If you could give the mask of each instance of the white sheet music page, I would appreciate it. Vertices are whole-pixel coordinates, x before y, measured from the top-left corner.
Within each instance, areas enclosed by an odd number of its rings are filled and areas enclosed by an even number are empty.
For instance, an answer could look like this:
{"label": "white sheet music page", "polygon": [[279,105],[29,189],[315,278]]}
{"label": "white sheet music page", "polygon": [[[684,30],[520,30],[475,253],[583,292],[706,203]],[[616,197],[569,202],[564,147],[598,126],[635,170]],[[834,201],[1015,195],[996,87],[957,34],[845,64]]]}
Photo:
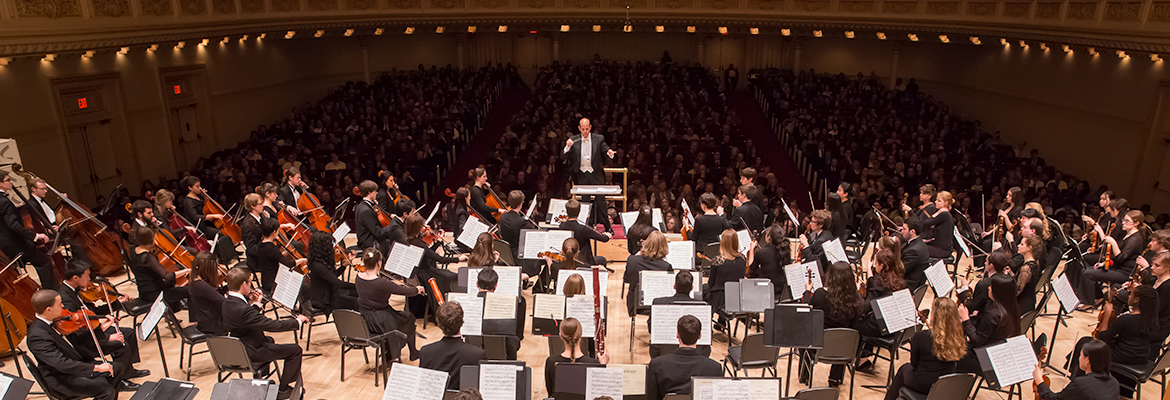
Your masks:
{"label": "white sheet music page", "polygon": [[661,229],[664,225],[664,220],[662,210],[659,208],[652,208],[652,226],[656,229]]}
{"label": "white sheet music page", "polygon": [[466,294],[449,291],[447,301],[453,301],[459,303],[464,313],[464,323],[460,331],[461,335],[468,335],[477,336],[482,335],[482,324],[484,303],[484,299],[472,294]]}
{"label": "white sheet music page", "polygon": [[668,253],[665,259],[673,269],[690,270],[694,269],[695,247],[695,242],[687,240],[675,241],[668,242]]}
{"label": "white sheet music page", "polygon": [[586,380],[585,399],[595,399],[598,397],[607,396],[615,400],[623,400],[623,370],[619,369],[613,369],[602,367],[586,368]]}
{"label": "white sheet music page", "polygon": [[748,400],[771,400],[780,398],[780,381],[777,377],[772,379],[754,379],[748,380],[749,386],[749,393]]}
{"label": "white sheet music page", "polygon": [[1024,335],[1008,338],[1006,342],[998,345],[991,346],[986,348],[988,359],[996,375],[1000,387],[1005,387],[1032,379],[1032,372],[1037,364],[1037,360],[1030,343]]}
{"label": "white sheet music page", "polygon": [[738,251],[746,257],[747,253],[750,248],[751,242],[751,234],[747,229],[743,230],[736,231],[737,238],[738,244]]}
{"label": "white sheet music page", "polygon": [[8,391],[13,381],[12,377],[5,375],[0,375],[0,398],[2,398]]}
{"label": "white sheet music page", "polygon": [[334,245],[336,245],[342,242],[347,234],[350,233],[351,229],[346,222],[343,222],[333,231]]}
{"label": "white sheet music page", "polygon": [[572,231],[564,230],[550,230],[546,231],[536,230],[521,230],[524,239],[519,252],[522,258],[529,259],[539,259],[538,254],[542,252],[547,252],[560,253],[565,239],[572,238]]}
{"label": "white sheet music page", "polygon": [[827,258],[830,263],[843,262],[848,262],[848,259],[843,247],[839,238],[836,238],[821,245]]}
{"label": "white sheet music page", "polygon": [[[389,373],[385,390],[382,397],[383,400],[442,400],[445,392],[448,378],[447,372],[431,370],[400,363],[394,363]],[[514,399],[514,395],[509,400]]]}
{"label": "white sheet music page", "polygon": [[638,215],[638,211],[627,212],[619,213],[620,218],[623,226],[628,233],[629,228],[636,222]]}
{"label": "white sheet music page", "polygon": [[790,288],[790,292],[794,299],[800,299],[805,290],[805,285],[811,277],[812,283],[812,293],[823,286],[819,274],[819,270],[815,261],[811,261],[806,263],[796,264],[791,264],[784,267],[787,282]]}
{"label": "white sheet music page", "polygon": [[954,237],[956,242],[960,247],[964,255],[971,258],[971,253],[969,248],[966,242],[959,232],[956,227],[953,232]]}
{"label": "white sheet music page", "polygon": [[565,319],[566,300],[565,296],[552,294],[546,294],[538,293],[534,295],[533,318],[538,318],[560,320]]}
{"label": "white sheet music page", "polygon": [[580,323],[582,327],[582,337],[590,338],[595,337],[596,326],[595,321],[595,306],[593,296],[578,296],[565,299],[565,310],[564,314],[565,318],[576,318]]}
{"label": "white sheet music page", "polygon": [[606,368],[621,370],[623,375],[623,395],[641,395],[645,394],[646,364],[607,364]]}
{"label": "white sheet music page", "polygon": [[537,204],[539,197],[539,192],[535,195],[534,195],[526,212],[525,213],[525,219],[531,219]]}
{"label": "white sheet music page", "polygon": [[517,383],[517,377],[518,369],[522,370],[524,368],[516,365],[500,364],[481,364],[479,367],[479,390],[481,395],[484,400],[515,400],[519,389]]}
{"label": "white sheet music page", "polygon": [[474,216],[469,216],[464,224],[462,232],[455,240],[463,244],[469,248],[474,248],[479,234],[486,232],[491,228]]}
{"label": "white sheet music page", "polygon": [[681,206],[683,210],[686,210],[685,214],[688,220],[689,225],[692,227],[695,225],[693,213],[690,211],[691,209],[685,199],[681,201]]}
{"label": "white sheet music page", "polygon": [[395,243],[392,247],[384,264],[384,269],[389,272],[396,274],[405,278],[411,277],[413,270],[419,263],[424,253],[424,249],[414,246]]}
{"label": "white sheet music page", "polygon": [[483,316],[484,319],[497,319],[504,320],[516,318],[517,301],[515,296],[505,294],[493,293],[488,292],[485,297]]}
{"label": "white sheet music page", "polygon": [[[495,293],[516,296],[520,296],[520,285],[521,267],[495,266],[491,268],[496,271],[498,278]],[[467,270],[467,288],[466,293],[474,294],[479,292],[477,284],[479,272],[483,270],[483,267],[477,268],[469,267]]]}
{"label": "white sheet music page", "polygon": [[883,297],[876,300],[878,311],[882,317],[888,332],[893,333],[913,326],[918,322],[917,314],[917,310],[914,305],[912,296],[908,289],[902,289],[889,296]]}
{"label": "white sheet music page", "polygon": [[424,225],[429,225],[430,222],[437,213],[440,207],[440,203],[436,203],[435,207],[434,207],[429,215],[424,222]]}
{"label": "white sheet music page", "polygon": [[675,292],[673,287],[675,275],[671,274],[666,271],[640,271],[641,306],[647,306],[651,305],[653,300],[657,298],[674,296]]}
{"label": "white sheet music page", "polygon": [[1079,303],[1079,299],[1076,293],[1071,286],[1066,275],[1063,274],[1052,281],[1052,285],[1055,291],[1056,296],[1060,302],[1066,314],[1067,313],[1072,313]]}
{"label": "white sheet music page", "polygon": [[944,263],[940,260],[925,270],[925,274],[929,283],[933,289],[936,297],[943,297],[955,287],[954,283],[951,279],[948,272],[945,267]]}
{"label": "white sheet music page", "polygon": [[782,202],[785,211],[794,225],[795,226],[800,226],[799,222],[794,214],[791,210],[786,202]]}
{"label": "white sheet music page", "polygon": [[300,293],[300,289],[304,281],[304,275],[303,275],[283,266],[277,266],[276,286],[271,297],[273,301],[290,308],[294,307]]}
{"label": "white sheet music page", "polygon": [[[564,294],[563,288],[565,282],[570,275],[580,275],[584,279],[585,285],[586,296],[592,297],[593,293],[593,278],[592,271],[559,269],[558,276],[556,294]],[[608,271],[602,269],[599,273],[600,286],[602,296],[607,296],[607,291]]]}
{"label": "white sheet music page", "polygon": [[720,379],[713,382],[712,400],[743,400],[750,398],[750,388],[749,381],[743,380]]}
{"label": "white sheet music page", "polygon": [[710,305],[652,305],[651,320],[652,331],[651,344],[677,344],[677,321],[684,315],[693,315],[702,323],[702,331],[698,344],[711,345],[711,329],[712,313]]}
{"label": "white sheet music page", "polygon": [[565,216],[566,214],[565,207],[567,203],[567,200],[554,198],[549,200],[549,207],[548,214],[550,218],[549,221],[552,222],[556,222],[558,217]]}
{"label": "white sheet music page", "polygon": [[146,340],[153,331],[162,318],[166,309],[167,309],[163,299],[164,295],[160,294],[152,305],[147,315],[139,326],[138,336],[140,340]]}

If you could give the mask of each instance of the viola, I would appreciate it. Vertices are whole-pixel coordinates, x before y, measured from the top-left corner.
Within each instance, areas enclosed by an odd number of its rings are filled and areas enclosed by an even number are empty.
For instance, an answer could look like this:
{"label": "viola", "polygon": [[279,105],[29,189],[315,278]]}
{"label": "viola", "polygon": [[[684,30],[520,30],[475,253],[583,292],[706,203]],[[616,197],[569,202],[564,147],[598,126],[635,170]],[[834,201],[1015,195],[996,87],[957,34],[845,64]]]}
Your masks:
{"label": "viola", "polygon": [[552,260],[557,262],[561,262],[565,259],[563,255],[559,252],[547,251],[539,252],[537,255],[538,258],[542,258],[547,257]]}
{"label": "viola", "polygon": [[215,200],[205,193],[200,193],[204,201],[203,214],[218,214],[224,216],[213,221],[215,227],[223,234],[232,240],[232,244],[239,244],[242,239],[242,233],[240,226],[234,222],[233,218],[229,217],[229,211],[225,209]]}
{"label": "viola", "polygon": [[92,303],[102,300],[112,299],[121,295],[112,284],[104,280],[100,281],[91,279],[90,284],[87,286],[79,290],[79,296],[87,302]]}
{"label": "viola", "polygon": [[94,329],[99,328],[102,317],[87,309],[81,309],[76,312],[71,312],[65,311],[60,318],[54,321],[54,326],[58,332],[64,335],[69,335],[81,329]]}
{"label": "viola", "polygon": [[1107,329],[1108,326],[1111,325],[1118,315],[1116,311],[1113,307],[1113,302],[1117,292],[1116,288],[1111,286],[1108,292],[1101,311],[1098,315],[1098,324],[1091,334],[1094,339],[1098,338],[1099,333]]}
{"label": "viola", "polygon": [[[1036,355],[1038,360],[1042,360],[1046,358],[1048,351],[1048,347],[1045,345],[1040,348],[1040,352]],[[1035,394],[1035,400],[1042,400],[1040,393],[1038,389],[1039,382],[1033,381],[1033,390]],[[1051,379],[1046,375],[1042,375],[1042,382],[1047,385],[1051,387]]]}
{"label": "viola", "polygon": [[319,231],[332,232],[333,228],[331,220],[327,212],[323,211],[323,207],[317,197],[306,189],[297,200],[296,206],[303,214],[307,215],[307,219],[311,225]]}

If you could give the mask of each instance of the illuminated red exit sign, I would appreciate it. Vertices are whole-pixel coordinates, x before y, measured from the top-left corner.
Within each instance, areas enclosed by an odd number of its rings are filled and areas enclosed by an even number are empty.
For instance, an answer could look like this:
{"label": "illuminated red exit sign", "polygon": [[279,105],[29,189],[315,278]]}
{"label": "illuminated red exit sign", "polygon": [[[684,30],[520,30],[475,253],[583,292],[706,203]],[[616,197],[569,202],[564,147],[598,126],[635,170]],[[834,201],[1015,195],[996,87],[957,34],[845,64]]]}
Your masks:
{"label": "illuminated red exit sign", "polygon": [[175,85],[173,86],[174,94],[178,95],[182,93],[182,89],[181,85]]}
{"label": "illuminated red exit sign", "polygon": [[88,107],[87,97],[82,97],[77,99],[78,107],[80,109],[84,109]]}

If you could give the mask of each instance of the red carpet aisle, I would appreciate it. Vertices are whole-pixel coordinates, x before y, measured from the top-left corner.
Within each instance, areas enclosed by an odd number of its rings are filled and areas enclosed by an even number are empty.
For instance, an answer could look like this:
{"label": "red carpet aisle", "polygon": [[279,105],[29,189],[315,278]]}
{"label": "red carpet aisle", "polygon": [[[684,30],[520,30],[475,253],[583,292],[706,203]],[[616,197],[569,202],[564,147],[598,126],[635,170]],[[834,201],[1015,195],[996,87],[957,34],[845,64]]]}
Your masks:
{"label": "red carpet aisle", "polygon": [[488,154],[499,140],[514,115],[518,113],[530,96],[529,91],[522,89],[508,89],[502,91],[496,100],[484,121],[483,127],[462,152],[447,175],[441,180],[440,185],[431,192],[431,199],[438,199],[444,202],[450,200],[443,193],[446,188],[453,189],[468,183],[467,171],[485,163]]}
{"label": "red carpet aisle", "polygon": [[794,199],[800,208],[806,211],[810,209],[805,193],[809,192],[809,186],[801,174],[800,170],[777,138],[776,133],[771,130],[769,121],[757,101],[750,92],[742,91],[736,91],[728,95],[728,100],[731,110],[735,111],[742,123],[741,128],[747,138],[751,139],[762,156],[765,163],[770,166],[779,184],[785,191],[787,197]]}

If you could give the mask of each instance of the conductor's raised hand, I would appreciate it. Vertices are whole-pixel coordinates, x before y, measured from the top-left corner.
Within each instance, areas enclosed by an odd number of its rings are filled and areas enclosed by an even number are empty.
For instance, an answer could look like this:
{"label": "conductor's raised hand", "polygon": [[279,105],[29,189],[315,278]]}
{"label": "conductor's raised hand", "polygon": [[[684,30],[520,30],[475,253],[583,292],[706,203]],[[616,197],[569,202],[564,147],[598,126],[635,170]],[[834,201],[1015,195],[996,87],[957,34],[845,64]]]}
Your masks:
{"label": "conductor's raised hand", "polygon": [[607,151],[607,156],[611,158],[612,158],[615,156],[616,152],[615,150],[611,149]]}
{"label": "conductor's raised hand", "polygon": [[574,143],[572,139],[570,137],[566,142],[566,147],[571,147],[573,144]]}

